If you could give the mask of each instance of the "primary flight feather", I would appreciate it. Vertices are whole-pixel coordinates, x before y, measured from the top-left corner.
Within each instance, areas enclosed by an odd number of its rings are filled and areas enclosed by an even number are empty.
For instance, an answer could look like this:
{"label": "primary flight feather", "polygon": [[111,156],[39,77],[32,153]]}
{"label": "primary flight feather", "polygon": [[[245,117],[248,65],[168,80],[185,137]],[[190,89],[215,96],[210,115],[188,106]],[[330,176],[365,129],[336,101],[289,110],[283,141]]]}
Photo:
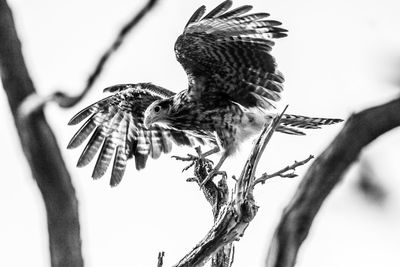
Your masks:
{"label": "primary flight feather", "polygon": [[[74,148],[80,145],[91,135],[78,161],[78,167],[86,166],[100,150],[92,175],[94,179],[102,177],[112,162],[111,185],[116,186],[122,179],[128,159],[134,158],[137,170],[145,168],[148,157],[157,158],[163,153],[169,153],[173,143],[180,145],[208,144],[216,148],[203,156],[222,150],[223,155],[208,178],[218,171],[225,159],[236,151],[244,140],[258,133],[276,115],[269,110],[274,109],[274,102],[280,101],[284,77],[277,69],[275,59],[270,55],[275,39],[287,36],[287,31],[280,27],[280,22],[268,19],[269,13],[247,13],[253,8],[248,5],[229,10],[233,2],[229,0],[223,2],[205,16],[205,6],[195,10],[175,44],[175,51],[177,59],[182,65],[188,76],[188,88],[176,94],[164,88],[148,83],[114,85],[104,90],[114,94],[87,107],[74,116],[69,123],[73,125],[87,119],[70,141],[68,148]],[[276,130],[283,133],[299,135],[305,134],[298,128],[314,129],[341,121],[337,119],[314,118],[285,114]]]}

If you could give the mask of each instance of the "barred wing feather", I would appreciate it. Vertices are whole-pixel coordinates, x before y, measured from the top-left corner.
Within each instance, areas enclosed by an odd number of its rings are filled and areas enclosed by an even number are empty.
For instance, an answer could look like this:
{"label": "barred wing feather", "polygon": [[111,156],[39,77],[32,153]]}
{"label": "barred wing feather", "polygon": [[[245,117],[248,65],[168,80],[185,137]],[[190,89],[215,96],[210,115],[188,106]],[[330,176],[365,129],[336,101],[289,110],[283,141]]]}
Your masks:
{"label": "barred wing feather", "polygon": [[256,107],[269,108],[274,107],[273,102],[279,101],[284,79],[281,73],[277,70],[275,61],[270,52],[274,44],[273,39],[286,36],[286,30],[278,27],[281,23],[277,21],[265,19],[270,15],[265,13],[246,14],[253,7],[246,5],[229,11],[233,1],[225,1],[203,17],[205,10],[204,6],[198,9],[189,20],[182,35],[179,36],[175,44],[176,57],[186,71],[189,81],[188,95],[193,99],[204,101],[209,99],[221,97],[228,98],[246,107]]}
{"label": "barred wing feather", "polygon": [[171,151],[173,142],[179,145],[193,145],[193,138],[189,137],[186,133],[179,131],[165,129],[158,126],[154,126],[149,129],[144,126],[143,121],[143,115],[145,110],[153,101],[174,95],[174,93],[160,87],[150,84],[125,84],[106,88],[105,91],[116,92],[115,94],[97,102],[84,109],[74,116],[69,123],[71,126],[79,123],[86,119],[84,123],[72,138],[68,145],[68,148],[75,148],[81,145],[90,135],[90,138],[85,147],[78,161],[77,166],[81,167],[85,166],[92,161],[99,151],[99,154],[93,172],[92,177],[95,179],[102,177],[110,165],[113,158],[110,186],[116,186],[121,180],[125,170],[127,160],[131,158],[135,158],[136,169],[143,169],[146,165],[147,160],[149,156],[155,159],[160,157],[161,153],[167,153]]}
{"label": "barred wing feather", "polygon": [[280,121],[280,125],[277,127],[276,131],[281,132],[288,134],[299,135],[305,135],[305,133],[299,129],[318,129],[322,127],[320,126],[333,124],[344,121],[340,119],[322,118],[318,118],[296,115],[288,114],[284,114]]}

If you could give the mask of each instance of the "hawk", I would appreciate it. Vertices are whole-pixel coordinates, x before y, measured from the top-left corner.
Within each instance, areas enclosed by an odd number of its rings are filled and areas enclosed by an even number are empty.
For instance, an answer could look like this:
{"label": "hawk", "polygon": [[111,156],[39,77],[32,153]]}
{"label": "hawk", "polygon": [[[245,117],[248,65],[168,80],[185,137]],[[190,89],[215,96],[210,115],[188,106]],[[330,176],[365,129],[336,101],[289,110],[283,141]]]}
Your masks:
{"label": "hawk", "polygon": [[[192,146],[199,144],[214,147],[202,155],[204,157],[222,150],[222,157],[206,180],[212,178],[218,171],[225,159],[237,151],[243,141],[260,132],[266,123],[270,122],[276,114],[271,111],[275,108],[274,103],[280,100],[284,79],[276,64],[271,52],[275,39],[287,36],[287,30],[280,27],[280,22],[268,19],[269,13],[248,13],[253,7],[247,4],[231,10],[232,0],[223,2],[205,16],[205,5],[198,8],[190,18],[183,31],[175,43],[175,51],[177,59],[182,65],[188,76],[188,88],[178,93],[173,92],[150,83],[122,84],[109,87],[103,90],[113,94],[83,109],[70,120],[69,125],[75,125],[87,119],[68,144],[68,148],[76,148],[91,136],[76,165],[80,167],[87,165],[100,150],[92,176],[95,179],[102,177],[113,160],[110,185],[115,186],[122,180],[128,159],[134,158],[137,170],[145,168],[148,157],[156,159],[163,153],[171,152],[172,144]],[[340,119],[315,118],[284,114],[276,131],[288,134],[301,135],[305,134],[299,129],[316,129],[323,125],[338,123]]]}

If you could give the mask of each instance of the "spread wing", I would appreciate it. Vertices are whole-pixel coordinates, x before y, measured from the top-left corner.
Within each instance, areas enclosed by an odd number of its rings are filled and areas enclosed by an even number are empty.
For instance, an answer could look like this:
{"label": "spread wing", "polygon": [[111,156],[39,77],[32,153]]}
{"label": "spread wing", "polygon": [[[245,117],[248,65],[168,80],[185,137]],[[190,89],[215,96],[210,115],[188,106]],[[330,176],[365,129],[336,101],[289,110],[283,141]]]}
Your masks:
{"label": "spread wing", "polygon": [[90,139],[87,143],[78,161],[77,166],[80,167],[86,166],[95,156],[99,149],[100,151],[92,176],[95,179],[102,177],[109,166],[114,156],[110,185],[113,186],[117,185],[121,180],[125,170],[127,160],[134,157],[137,170],[143,169],[149,156],[155,159],[159,157],[162,152],[166,153],[170,152],[172,145],[172,141],[179,145],[193,145],[193,140],[183,132],[165,129],[155,125],[148,130],[143,123],[144,112],[149,105],[156,100],[172,96],[174,93],[163,88],[150,84],[141,83],[143,84],[126,84],[113,86],[105,89],[105,91],[117,93],[95,103],[84,109],[77,114],[70,120],[69,125],[75,125],[88,118],[72,138],[68,145],[68,148],[75,148],[80,145],[91,135]]}
{"label": "spread wing", "polygon": [[176,58],[182,65],[188,75],[189,83],[189,96],[194,99],[203,100],[221,97],[230,99],[246,107],[257,107],[268,108],[273,107],[272,101],[279,101],[282,88],[283,76],[276,68],[276,63],[270,52],[274,44],[273,39],[286,36],[286,30],[278,27],[281,23],[277,21],[266,19],[270,14],[262,13],[245,14],[253,8],[247,5],[228,11],[233,3],[229,0],[222,3],[204,17],[205,7],[200,7],[189,20],[182,35],[178,37],[175,46]]}

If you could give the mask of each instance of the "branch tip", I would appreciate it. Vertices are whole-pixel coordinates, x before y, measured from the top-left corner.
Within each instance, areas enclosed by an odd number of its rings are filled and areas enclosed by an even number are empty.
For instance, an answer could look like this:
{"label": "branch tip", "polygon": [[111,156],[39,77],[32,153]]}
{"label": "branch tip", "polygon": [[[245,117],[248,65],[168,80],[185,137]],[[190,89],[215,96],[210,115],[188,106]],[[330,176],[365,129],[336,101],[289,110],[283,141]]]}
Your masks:
{"label": "branch tip", "polygon": [[157,267],[162,267],[163,265],[163,259],[165,255],[165,252],[162,251],[158,253],[158,262]]}

